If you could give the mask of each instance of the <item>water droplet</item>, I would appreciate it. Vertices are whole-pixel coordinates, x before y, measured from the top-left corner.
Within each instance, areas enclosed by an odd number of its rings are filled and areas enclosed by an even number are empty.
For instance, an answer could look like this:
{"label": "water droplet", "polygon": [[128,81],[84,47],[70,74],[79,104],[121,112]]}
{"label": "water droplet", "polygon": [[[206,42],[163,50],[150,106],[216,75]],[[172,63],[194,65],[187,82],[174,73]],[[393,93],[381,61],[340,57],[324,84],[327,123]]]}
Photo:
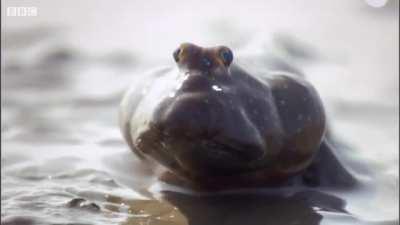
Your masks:
{"label": "water droplet", "polygon": [[222,91],[222,88],[216,85],[212,85],[212,89],[216,91]]}
{"label": "water droplet", "polygon": [[208,58],[204,57],[202,60],[204,66],[209,67],[211,66],[211,62]]}
{"label": "water droplet", "polygon": [[285,100],[281,100],[278,102],[282,105],[285,105],[286,103],[286,101]]}
{"label": "water droplet", "polygon": [[171,98],[175,97],[176,92],[175,94],[175,92],[171,92],[168,96]]}

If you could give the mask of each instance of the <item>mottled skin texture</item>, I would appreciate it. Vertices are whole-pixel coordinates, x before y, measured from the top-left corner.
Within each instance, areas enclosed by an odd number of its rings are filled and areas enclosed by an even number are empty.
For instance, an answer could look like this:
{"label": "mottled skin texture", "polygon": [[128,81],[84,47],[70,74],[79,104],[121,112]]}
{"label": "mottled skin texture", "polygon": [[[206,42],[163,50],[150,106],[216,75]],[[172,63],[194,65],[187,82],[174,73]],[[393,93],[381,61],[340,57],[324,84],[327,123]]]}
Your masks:
{"label": "mottled skin texture", "polygon": [[[148,91],[145,95],[138,94],[141,89],[136,87],[124,97],[121,107],[120,123],[125,138],[134,152],[143,159],[154,160],[167,168],[170,174],[164,177],[169,181],[173,176],[196,186],[226,188],[253,185],[282,185],[298,174],[306,174],[306,168],[314,169],[312,163],[316,158],[323,140],[326,127],[325,115],[322,103],[315,89],[303,78],[281,74],[268,75],[261,77],[252,75],[233,63],[233,53],[229,48],[222,46],[210,48],[204,48],[185,42],[172,54],[180,71],[172,74],[165,71],[157,72],[148,80],[172,80],[172,86],[162,82],[149,82],[145,85]],[[319,182],[312,179],[311,183]]]}

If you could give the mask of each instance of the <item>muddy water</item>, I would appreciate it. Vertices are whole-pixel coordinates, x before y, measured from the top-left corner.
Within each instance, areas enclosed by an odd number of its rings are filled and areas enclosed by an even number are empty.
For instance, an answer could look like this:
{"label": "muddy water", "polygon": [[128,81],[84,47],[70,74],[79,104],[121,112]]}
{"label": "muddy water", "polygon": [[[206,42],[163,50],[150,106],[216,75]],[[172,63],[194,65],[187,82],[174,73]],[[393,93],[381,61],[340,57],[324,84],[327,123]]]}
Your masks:
{"label": "muddy water", "polygon": [[[251,4],[240,3],[236,5],[223,1],[206,4],[192,2],[180,3],[178,7],[152,1],[145,4],[131,3],[115,6],[106,1],[86,1],[77,9],[67,1],[53,2],[24,2],[29,5],[38,5],[40,15],[35,18],[3,18],[2,48],[2,99],[1,216],[2,224],[183,224],[299,224],[303,225],[332,224],[398,224],[398,70],[398,1],[390,1],[384,8],[373,8],[362,2],[336,1],[325,5],[315,2],[284,4],[280,1],[265,3],[255,1]],[[117,125],[117,112],[120,99],[133,77],[160,66],[172,65],[171,51],[182,41],[191,41],[202,45],[225,44],[233,48],[237,58],[250,65],[251,69],[280,69],[305,74],[320,92],[329,114],[331,128],[337,140],[337,154],[347,169],[359,180],[360,185],[353,189],[315,188],[254,189],[215,193],[196,193],[159,182],[151,169],[137,160],[123,141]]]}

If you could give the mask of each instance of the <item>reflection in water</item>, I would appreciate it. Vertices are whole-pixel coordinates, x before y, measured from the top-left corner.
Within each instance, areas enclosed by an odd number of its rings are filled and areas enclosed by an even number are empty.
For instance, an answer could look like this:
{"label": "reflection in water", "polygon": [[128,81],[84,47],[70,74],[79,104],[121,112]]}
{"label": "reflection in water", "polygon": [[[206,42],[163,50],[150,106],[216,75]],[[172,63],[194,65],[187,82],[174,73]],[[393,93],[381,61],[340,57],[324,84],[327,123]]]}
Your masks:
{"label": "reflection in water", "polygon": [[248,224],[257,225],[286,225],[290,224],[307,225],[318,225],[323,218],[317,211],[345,212],[343,201],[334,196],[318,192],[302,192],[289,196],[270,195],[261,193],[257,194],[241,194],[239,193],[216,196],[195,196],[172,192],[163,192],[163,197],[173,204],[177,206],[182,213],[187,217],[190,225],[225,225],[223,224],[238,225]]}
{"label": "reflection in water", "polygon": [[104,207],[108,210],[115,212],[124,212],[128,213],[128,217],[126,221],[122,222],[121,225],[135,225],[139,224],[158,225],[187,225],[188,223],[185,216],[174,206],[166,202],[155,200],[128,200],[121,198],[117,196],[107,196],[107,203]]}

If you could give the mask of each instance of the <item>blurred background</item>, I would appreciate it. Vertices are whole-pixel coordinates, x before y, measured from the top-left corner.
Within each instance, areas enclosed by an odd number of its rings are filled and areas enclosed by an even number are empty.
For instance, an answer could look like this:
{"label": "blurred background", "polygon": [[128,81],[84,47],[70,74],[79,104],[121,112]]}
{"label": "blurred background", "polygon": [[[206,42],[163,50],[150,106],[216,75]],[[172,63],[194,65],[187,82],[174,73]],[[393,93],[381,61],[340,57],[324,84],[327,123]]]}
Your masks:
{"label": "blurred background", "polygon": [[[338,138],[350,147],[345,158],[368,164],[374,174],[369,177],[360,173],[358,178],[367,184],[363,191],[353,192],[320,191],[337,197],[348,204],[333,213],[311,209],[312,213],[323,215],[303,224],[398,224],[399,98],[399,0],[346,0],[326,1],[308,0],[196,1],[192,0],[178,1],[126,1],[86,0],[78,1],[56,0],[2,0],[1,27],[1,120],[2,140],[1,217],[5,224],[28,224],[28,220],[39,223],[129,224],[195,224],[185,210],[159,198],[149,189],[155,182],[146,169],[141,167],[129,151],[119,132],[117,114],[119,101],[133,77],[162,66],[174,66],[172,52],[181,42],[191,42],[203,46],[226,45],[232,48],[237,60],[255,61],[253,67],[263,67],[262,62],[272,59],[291,70],[303,73],[316,87],[324,101],[333,131]],[[36,7],[36,16],[14,16],[7,12],[7,7]],[[214,217],[215,224],[222,224],[219,217]],[[302,221],[294,214],[294,220]]]}

